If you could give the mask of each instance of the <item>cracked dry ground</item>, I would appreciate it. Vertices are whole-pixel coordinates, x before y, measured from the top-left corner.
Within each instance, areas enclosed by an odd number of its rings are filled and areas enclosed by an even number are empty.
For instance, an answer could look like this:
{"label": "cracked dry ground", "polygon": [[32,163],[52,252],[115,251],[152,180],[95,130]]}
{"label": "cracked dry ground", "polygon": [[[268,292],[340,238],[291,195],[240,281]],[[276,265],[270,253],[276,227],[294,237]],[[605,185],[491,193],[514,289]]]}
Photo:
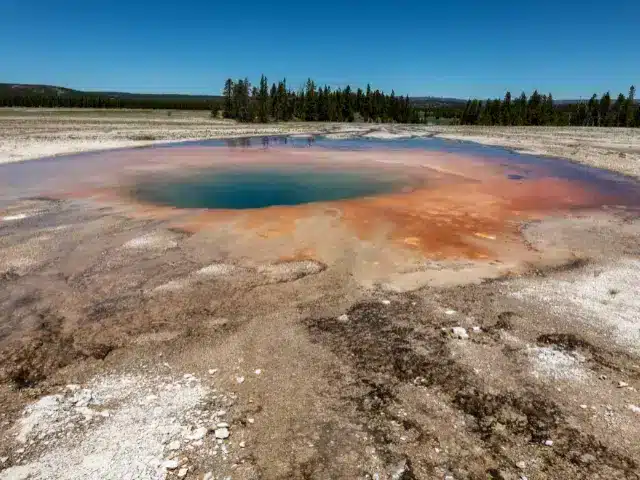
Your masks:
{"label": "cracked dry ground", "polygon": [[[86,386],[105,373],[147,377],[145,388],[159,375],[194,375],[206,391],[223,391],[231,435],[223,442],[229,456],[213,458],[209,449],[195,447],[176,454],[184,468],[162,472],[160,478],[200,478],[213,471],[213,478],[264,479],[314,478],[441,479],[640,479],[640,415],[628,406],[639,405],[640,369],[637,346],[612,334],[606,322],[594,323],[577,311],[550,308],[552,303],[518,293],[556,280],[572,285],[588,276],[603,276],[611,262],[630,262],[631,271],[638,270],[638,221],[617,214],[595,223],[585,217],[575,223],[538,227],[572,232],[568,245],[577,238],[593,254],[561,268],[534,270],[527,276],[445,288],[426,287],[409,293],[391,293],[363,287],[352,278],[345,263],[326,265],[307,259],[289,259],[268,265],[231,257],[208,237],[172,229],[165,222],[132,219],[107,210],[92,210],[73,202],[52,202],[40,198],[18,207],[38,214],[0,225],[0,346],[1,390],[0,478],[24,464],[37,464],[51,448],[46,437],[22,444],[15,437],[25,407],[42,397],[62,391],[68,383]],[[634,283],[603,285],[612,303],[626,297]],[[94,426],[83,424],[72,430],[72,443],[80,448]],[[220,409],[219,398],[207,397],[199,410]],[[465,327],[467,335],[452,335],[452,327]]]}

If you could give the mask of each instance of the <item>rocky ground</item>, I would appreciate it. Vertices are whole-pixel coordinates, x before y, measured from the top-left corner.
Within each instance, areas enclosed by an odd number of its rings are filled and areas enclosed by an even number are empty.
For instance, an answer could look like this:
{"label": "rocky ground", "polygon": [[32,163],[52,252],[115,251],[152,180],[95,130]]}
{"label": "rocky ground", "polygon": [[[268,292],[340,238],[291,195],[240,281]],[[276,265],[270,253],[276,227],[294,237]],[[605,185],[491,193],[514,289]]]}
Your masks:
{"label": "rocky ground", "polygon": [[520,152],[547,155],[554,157],[570,159],[576,162],[600,168],[619,172],[640,179],[640,129],[610,128],[542,127],[475,127],[453,126],[444,128],[435,126],[431,130],[440,138],[469,141],[490,145],[505,147]]}
{"label": "rocky ground", "polygon": [[31,478],[395,478],[485,479],[639,478],[640,438],[640,386],[638,285],[640,224],[628,210],[538,222],[524,230],[532,249],[570,248],[580,259],[560,267],[533,269],[527,275],[447,288],[428,287],[400,294],[357,284],[344,266],[297,259],[260,265],[229,258],[205,236],[173,230],[163,222],[131,219],[74,201],[31,200],[3,216],[1,246],[0,406],[2,479]]}
{"label": "rocky ground", "polygon": [[[192,232],[175,227],[170,221],[130,215],[123,209],[91,199],[22,198],[0,213],[0,479],[54,478],[315,479],[640,479],[640,306],[636,289],[640,281],[640,223],[637,209],[620,206],[551,217],[521,225],[527,247],[541,257],[562,250],[567,260],[559,264],[532,263],[524,272],[482,282],[459,281],[447,286],[430,285],[401,293],[379,284],[367,285],[354,275],[356,255],[346,251],[333,262],[321,262],[306,254],[271,260],[261,254],[238,256],[220,240],[226,232]],[[435,279],[457,266],[425,261]],[[384,128],[382,135],[403,135],[400,130]]]}

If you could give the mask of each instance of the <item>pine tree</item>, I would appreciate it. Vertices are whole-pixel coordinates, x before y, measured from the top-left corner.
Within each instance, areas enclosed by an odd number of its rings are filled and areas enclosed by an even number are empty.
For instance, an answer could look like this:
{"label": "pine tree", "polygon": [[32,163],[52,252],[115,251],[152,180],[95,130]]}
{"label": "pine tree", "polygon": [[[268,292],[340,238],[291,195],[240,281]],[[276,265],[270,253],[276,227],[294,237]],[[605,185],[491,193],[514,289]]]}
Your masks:
{"label": "pine tree", "polygon": [[556,122],[556,117],[554,107],[552,94],[550,93],[545,96],[543,104],[543,110],[544,120],[543,125],[554,125]]}
{"label": "pine tree", "polygon": [[624,95],[620,93],[617,98],[614,104],[613,109],[613,114],[615,118],[613,121],[613,125],[616,126],[621,127],[626,125],[626,116],[627,112],[626,107],[626,99]]}
{"label": "pine tree", "polygon": [[601,98],[599,106],[600,126],[608,126],[610,122],[610,116],[609,116],[611,105],[611,100],[610,93],[606,92]]}
{"label": "pine tree", "polygon": [[260,81],[260,90],[259,88],[257,103],[258,101],[258,118],[261,123],[266,123],[269,119],[269,95],[268,82],[266,77],[262,74]]}
{"label": "pine tree", "polygon": [[226,80],[223,91],[224,103],[223,102],[224,118],[235,118],[233,110],[233,102],[234,86],[233,82],[231,78]]}
{"label": "pine tree", "polygon": [[501,107],[502,112],[501,113],[501,124],[508,126],[512,125],[512,116],[513,114],[512,109],[511,98],[511,94],[508,90],[505,95],[504,100]]}
{"label": "pine tree", "polygon": [[635,105],[635,86],[632,85],[629,90],[626,102],[626,126],[629,127],[636,126],[640,126],[635,120],[634,115],[634,111],[633,113],[634,107],[640,111]]}

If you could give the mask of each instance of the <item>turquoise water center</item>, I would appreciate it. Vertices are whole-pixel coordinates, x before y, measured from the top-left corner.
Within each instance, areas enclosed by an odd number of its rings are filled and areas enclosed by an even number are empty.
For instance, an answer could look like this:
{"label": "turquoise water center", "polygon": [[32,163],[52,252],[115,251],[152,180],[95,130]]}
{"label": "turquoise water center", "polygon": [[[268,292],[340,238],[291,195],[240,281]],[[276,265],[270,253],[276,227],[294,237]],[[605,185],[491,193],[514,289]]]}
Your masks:
{"label": "turquoise water center", "polygon": [[246,209],[304,204],[313,202],[341,200],[364,197],[400,191],[407,188],[408,180],[396,177],[388,178],[377,177],[371,174],[353,171],[285,168],[254,168],[233,170],[205,170],[186,175],[182,174],[174,177],[155,178],[138,180],[132,194],[139,200],[150,203],[181,208]]}

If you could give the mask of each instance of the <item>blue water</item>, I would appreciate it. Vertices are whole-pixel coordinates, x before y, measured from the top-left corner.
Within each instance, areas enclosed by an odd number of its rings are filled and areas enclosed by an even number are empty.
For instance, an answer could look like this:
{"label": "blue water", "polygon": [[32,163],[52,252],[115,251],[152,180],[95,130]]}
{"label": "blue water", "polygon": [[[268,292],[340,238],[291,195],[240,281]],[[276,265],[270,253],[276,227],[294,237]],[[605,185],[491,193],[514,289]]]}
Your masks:
{"label": "blue water", "polygon": [[289,166],[287,169],[253,167],[249,169],[199,171],[195,174],[164,179],[160,178],[139,181],[132,193],[139,200],[155,204],[187,208],[246,209],[274,206],[296,205],[321,201],[329,201],[370,196],[398,191],[407,186],[408,182],[398,178],[381,179],[355,171],[317,171]]}
{"label": "blue water", "polygon": [[[326,172],[322,173],[288,169],[286,173],[281,170],[254,172],[241,171],[227,172],[222,178],[219,173],[205,172],[189,178],[174,179],[170,182],[159,179],[146,179],[138,185],[138,195],[162,204],[189,207],[215,206],[219,208],[253,208],[267,204],[288,205],[325,200],[334,200],[385,193],[397,190],[411,182],[400,179],[383,180],[369,177],[360,172]],[[601,193],[629,198],[628,204],[640,205],[640,190],[638,182],[621,175],[555,158],[515,153],[503,148],[436,138],[412,138],[388,140],[363,138],[331,139],[320,136],[310,137],[271,136],[185,142],[144,148],[152,153],[157,149],[178,149],[184,146],[226,146],[234,148],[263,148],[280,147],[343,150],[422,150],[452,153],[480,158],[485,162],[503,167],[504,175],[516,183],[543,176],[585,182]],[[46,191],[45,187],[55,177],[65,176],[83,181],[96,176],[92,164],[100,161],[105,152],[91,152],[10,164],[0,165],[0,200]],[[211,185],[215,185],[216,193],[211,193]]]}

